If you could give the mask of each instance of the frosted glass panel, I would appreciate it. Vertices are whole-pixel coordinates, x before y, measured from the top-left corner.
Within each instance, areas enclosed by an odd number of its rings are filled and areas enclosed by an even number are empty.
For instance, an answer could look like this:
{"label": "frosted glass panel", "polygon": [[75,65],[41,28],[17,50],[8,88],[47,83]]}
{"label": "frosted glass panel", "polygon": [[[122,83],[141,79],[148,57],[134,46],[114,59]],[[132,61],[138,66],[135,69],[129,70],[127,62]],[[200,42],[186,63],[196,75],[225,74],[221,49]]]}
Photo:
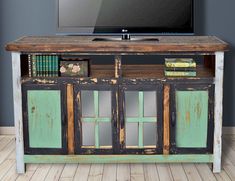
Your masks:
{"label": "frosted glass panel", "polygon": [[138,146],[138,123],[126,123],[126,146]]}
{"label": "frosted glass panel", "polygon": [[126,91],[125,94],[125,99],[126,113],[126,117],[138,117],[138,111],[139,113],[138,106],[139,102],[138,104],[139,95],[137,91]]}
{"label": "frosted glass panel", "polygon": [[156,103],[157,102],[156,99],[156,92],[154,91],[145,91],[144,94],[144,116],[147,117],[156,117],[157,111],[156,113],[157,108]]}
{"label": "frosted glass panel", "polygon": [[107,117],[111,118],[111,91],[99,91],[99,117]]}
{"label": "frosted glass panel", "polygon": [[111,146],[112,144],[112,131],[111,122],[106,122],[102,123],[99,123],[99,140],[100,146]]}
{"label": "frosted glass panel", "polygon": [[87,146],[94,146],[95,144],[95,124],[93,123],[82,122],[82,145]]}
{"label": "frosted glass panel", "polygon": [[155,145],[156,145],[157,139],[157,134],[156,123],[144,123],[144,131],[143,129],[144,133],[144,146]]}
{"label": "frosted glass panel", "polygon": [[93,91],[81,91],[81,95],[82,109],[82,117],[94,117],[94,98]]}

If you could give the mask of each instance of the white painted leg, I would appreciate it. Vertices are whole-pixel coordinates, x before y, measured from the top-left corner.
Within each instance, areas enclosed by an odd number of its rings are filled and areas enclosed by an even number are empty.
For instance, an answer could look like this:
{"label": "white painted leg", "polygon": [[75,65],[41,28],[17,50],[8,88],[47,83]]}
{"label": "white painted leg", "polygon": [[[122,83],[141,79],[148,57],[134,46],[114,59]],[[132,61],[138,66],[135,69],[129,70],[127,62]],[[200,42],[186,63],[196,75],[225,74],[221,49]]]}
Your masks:
{"label": "white painted leg", "polygon": [[217,173],[221,171],[221,161],[222,141],[222,121],[223,101],[223,82],[224,62],[224,52],[216,52],[215,57],[215,96],[214,115],[214,121],[215,125],[214,132],[214,145],[213,154],[214,154],[213,171],[215,173]]}
{"label": "white painted leg", "polygon": [[16,146],[16,165],[17,173],[25,173],[25,166],[23,156],[24,158],[24,150],[23,133],[22,106],[22,101],[21,82],[21,76],[20,57],[20,53],[16,52],[12,52],[12,73],[13,89],[14,109],[14,120],[15,126]]}

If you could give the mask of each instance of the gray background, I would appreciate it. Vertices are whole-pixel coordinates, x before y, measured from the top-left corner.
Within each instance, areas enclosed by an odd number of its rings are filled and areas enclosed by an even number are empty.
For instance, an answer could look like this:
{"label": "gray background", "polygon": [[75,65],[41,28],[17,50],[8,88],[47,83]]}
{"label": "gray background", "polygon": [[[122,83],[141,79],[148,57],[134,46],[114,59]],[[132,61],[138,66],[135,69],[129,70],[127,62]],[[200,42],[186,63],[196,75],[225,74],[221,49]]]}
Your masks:
{"label": "gray background", "polygon": [[[12,41],[21,36],[32,35],[55,35],[56,31],[55,10],[55,2],[52,0],[42,0],[38,1],[34,0],[0,0],[0,126],[14,126],[13,120],[12,87],[11,83],[12,81],[10,58],[10,53],[5,51],[4,47],[7,42]],[[222,39],[230,44],[230,51],[226,53],[225,60],[224,96],[224,126],[235,126],[235,111],[234,107],[235,101],[234,93],[235,85],[234,81],[235,59],[235,14],[234,9],[235,5],[235,1],[228,0],[224,1],[218,0],[195,0],[196,7],[195,28],[196,35],[215,35]]]}

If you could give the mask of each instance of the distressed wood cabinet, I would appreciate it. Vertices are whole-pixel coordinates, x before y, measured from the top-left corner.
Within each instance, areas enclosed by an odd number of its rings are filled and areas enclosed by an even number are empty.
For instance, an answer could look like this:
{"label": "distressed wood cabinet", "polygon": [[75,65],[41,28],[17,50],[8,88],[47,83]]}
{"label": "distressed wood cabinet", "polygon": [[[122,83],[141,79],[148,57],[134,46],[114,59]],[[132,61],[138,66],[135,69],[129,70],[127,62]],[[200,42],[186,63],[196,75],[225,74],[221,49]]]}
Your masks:
{"label": "distressed wood cabinet", "polygon": [[25,140],[24,141],[25,153],[30,154],[67,154],[67,141],[66,137],[67,133],[66,126],[67,121],[66,112],[65,95],[65,86],[53,85],[41,85],[27,84],[23,84],[23,114],[24,136]]}
{"label": "distressed wood cabinet", "polygon": [[[133,42],[129,41],[99,42],[93,42],[94,36],[52,36],[48,37],[24,37],[7,44],[6,49],[12,52],[12,62],[15,127],[16,127],[16,145],[17,173],[25,173],[25,163],[149,163],[172,162],[196,162],[213,163],[213,172],[221,172],[221,153],[223,77],[224,52],[228,50],[228,45],[218,38],[211,36],[176,36],[157,37],[160,42]],[[90,72],[90,77],[29,77],[28,70],[29,66],[27,57],[32,54],[55,55],[59,57],[64,56],[109,55],[112,65],[91,65]],[[151,64],[140,65],[122,64],[122,58],[127,55],[134,56],[156,55],[156,57],[192,57],[198,58],[197,77],[164,77],[164,66],[157,60]]]}
{"label": "distressed wood cabinet", "polygon": [[214,128],[213,117],[214,103],[213,105],[214,95],[214,84],[190,84],[185,85],[179,84],[173,84],[171,90],[172,90],[171,95],[171,125],[170,129],[171,137],[171,153],[175,153],[179,154],[186,153],[213,153],[213,132]]}

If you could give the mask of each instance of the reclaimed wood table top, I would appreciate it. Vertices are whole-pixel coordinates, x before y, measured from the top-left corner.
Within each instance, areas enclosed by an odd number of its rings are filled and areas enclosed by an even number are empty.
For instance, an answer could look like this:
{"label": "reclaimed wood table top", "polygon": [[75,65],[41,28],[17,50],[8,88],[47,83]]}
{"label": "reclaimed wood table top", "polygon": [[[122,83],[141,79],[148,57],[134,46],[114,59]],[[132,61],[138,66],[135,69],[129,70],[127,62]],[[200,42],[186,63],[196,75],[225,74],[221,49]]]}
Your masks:
{"label": "reclaimed wood table top", "polygon": [[92,40],[98,36],[66,36],[59,35],[55,36],[29,36],[23,37],[11,42],[6,45],[6,51],[25,52],[40,52],[67,53],[74,52],[83,53],[81,52],[87,53],[91,52],[96,53],[149,53],[184,52],[207,52],[228,51],[228,44],[225,42],[214,36],[151,36],[144,38],[158,38],[160,41],[94,41]]}

